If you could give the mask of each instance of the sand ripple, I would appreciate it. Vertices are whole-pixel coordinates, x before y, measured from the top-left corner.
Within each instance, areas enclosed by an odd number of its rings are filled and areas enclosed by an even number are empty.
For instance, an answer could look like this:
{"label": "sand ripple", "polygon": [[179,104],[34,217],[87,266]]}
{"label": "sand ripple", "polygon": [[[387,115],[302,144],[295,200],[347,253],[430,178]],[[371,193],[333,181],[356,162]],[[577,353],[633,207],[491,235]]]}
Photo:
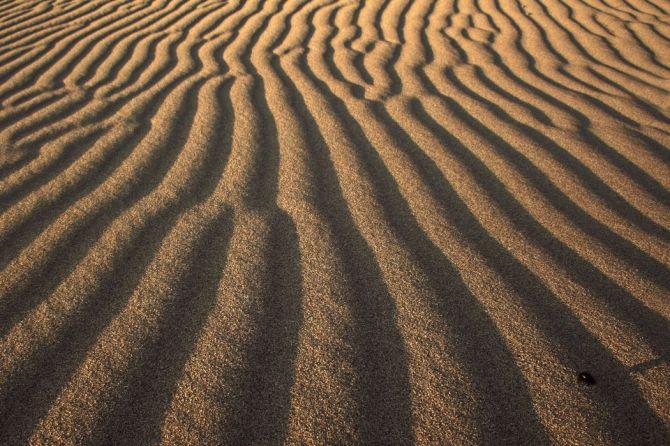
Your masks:
{"label": "sand ripple", "polygon": [[[0,0],[0,444],[126,445],[313,444],[670,444],[670,1],[655,0]],[[596,379],[590,387],[577,379],[585,370]]]}

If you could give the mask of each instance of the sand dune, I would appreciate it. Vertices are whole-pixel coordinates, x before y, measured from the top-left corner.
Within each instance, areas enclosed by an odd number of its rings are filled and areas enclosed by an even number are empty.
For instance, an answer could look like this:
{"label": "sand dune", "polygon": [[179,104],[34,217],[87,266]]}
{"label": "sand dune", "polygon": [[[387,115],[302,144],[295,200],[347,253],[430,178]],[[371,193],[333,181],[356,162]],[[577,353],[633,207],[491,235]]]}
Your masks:
{"label": "sand dune", "polygon": [[[670,1],[657,0],[0,0],[0,444],[176,445],[263,444],[670,444]],[[578,382],[580,372],[592,373],[594,386]]]}

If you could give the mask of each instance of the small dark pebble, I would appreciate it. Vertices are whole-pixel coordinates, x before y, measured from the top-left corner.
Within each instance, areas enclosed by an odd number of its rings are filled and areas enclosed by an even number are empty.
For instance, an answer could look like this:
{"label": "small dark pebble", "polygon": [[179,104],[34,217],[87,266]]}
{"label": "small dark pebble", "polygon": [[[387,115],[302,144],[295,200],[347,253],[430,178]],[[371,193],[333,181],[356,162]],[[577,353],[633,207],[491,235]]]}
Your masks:
{"label": "small dark pebble", "polygon": [[588,372],[580,372],[578,376],[578,381],[583,384],[586,385],[594,385],[596,382],[594,377]]}

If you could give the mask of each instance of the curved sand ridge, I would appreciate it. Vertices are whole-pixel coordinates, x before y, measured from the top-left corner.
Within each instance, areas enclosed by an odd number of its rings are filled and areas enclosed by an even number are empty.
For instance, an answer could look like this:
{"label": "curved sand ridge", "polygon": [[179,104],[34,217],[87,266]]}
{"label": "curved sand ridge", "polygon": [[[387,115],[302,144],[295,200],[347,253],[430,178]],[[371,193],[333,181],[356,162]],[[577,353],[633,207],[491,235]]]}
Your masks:
{"label": "curved sand ridge", "polygon": [[[5,444],[406,444],[668,444],[670,438],[670,4],[667,0],[50,0],[1,0],[0,15],[0,443]],[[595,386],[580,385],[576,375],[586,370],[596,378]]]}

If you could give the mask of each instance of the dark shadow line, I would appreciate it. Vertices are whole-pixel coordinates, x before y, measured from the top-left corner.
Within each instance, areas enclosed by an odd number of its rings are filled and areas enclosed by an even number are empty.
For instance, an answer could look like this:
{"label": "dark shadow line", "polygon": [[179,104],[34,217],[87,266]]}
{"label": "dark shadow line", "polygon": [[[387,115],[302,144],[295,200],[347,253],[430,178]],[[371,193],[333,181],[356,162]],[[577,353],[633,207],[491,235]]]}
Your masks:
{"label": "dark shadow line", "polygon": [[[584,232],[602,243],[645,277],[664,288],[670,290],[670,272],[662,263],[650,256],[626,239],[620,236],[598,220],[592,217],[577,205],[554,184],[547,178],[545,174],[522,154],[468,112],[454,100],[439,93],[432,87],[431,89],[437,97],[480,134],[492,143],[491,147],[517,167],[557,209],[565,213]],[[592,190],[608,201],[608,207],[635,223],[642,229],[665,240],[670,240],[670,232],[649,219],[623,199],[620,195],[607,186],[591,171],[584,166],[575,158],[551,140],[536,130],[519,123],[506,115],[504,111],[499,110],[499,116],[531,137],[543,147],[547,147],[554,158],[575,173]],[[491,107],[498,108],[471,90],[456,79],[452,79],[465,93]]]}
{"label": "dark shadow line", "polygon": [[145,346],[141,356],[135,359],[127,376],[123,392],[115,395],[113,406],[101,419],[102,423],[95,432],[89,444],[108,445],[152,445],[160,443],[162,425],[185,368],[210,313],[216,304],[218,287],[226,262],[232,230],[233,210],[227,209],[203,230],[189,260],[190,269],[186,276],[177,280],[176,294],[163,315],[153,339]]}
{"label": "dark shadow line", "polygon": [[[492,171],[471,152],[434,120],[418,101],[412,101],[412,112],[439,140],[444,141],[444,147],[461,161],[472,172],[472,176],[496,203],[512,222],[517,230],[560,265],[573,280],[590,291],[595,298],[600,297],[603,304],[620,320],[630,323],[638,329],[649,344],[660,354],[667,352],[670,347],[670,323],[662,316],[647,307],[606,276],[539,224],[505,187]],[[444,181],[436,198],[450,196],[454,200],[445,201],[445,205],[461,201],[451,187]],[[471,236],[473,241],[477,241],[486,232],[473,215],[468,219],[482,230]],[[470,234],[469,224],[461,224],[460,228],[465,235]],[[462,212],[470,214],[466,206],[461,204]],[[491,258],[501,255],[496,252]],[[491,238],[491,243],[499,244]],[[461,222],[455,218],[455,223]]]}
{"label": "dark shadow line", "polygon": [[[209,161],[203,163],[205,169],[197,174],[175,204],[150,218],[137,228],[132,238],[112,261],[113,265],[108,275],[104,277],[98,290],[94,290],[76,316],[50,345],[42,345],[34,356],[33,364],[29,369],[13,376],[5,387],[1,400],[0,420],[5,419],[5,423],[0,423],[0,435],[20,439],[18,445],[25,442],[67,381],[85,359],[88,350],[96,340],[98,335],[125,306],[164,238],[182,213],[211,195],[226,165],[230,151],[230,131],[224,131],[224,150],[212,150],[208,155]],[[77,251],[81,251],[62,268],[71,271],[106,227],[116,215],[110,216],[92,227],[96,231],[76,238],[79,242]],[[189,115],[195,116],[196,94],[187,95],[185,109],[189,111]],[[186,141],[186,135],[176,135],[174,150],[177,155]],[[59,274],[50,271],[52,287],[68,275],[69,271]],[[223,91],[219,91],[220,98],[227,96]],[[194,118],[186,118],[184,122],[192,122]],[[219,88],[228,90],[228,84]],[[48,295],[52,290],[46,290],[43,294]]]}
{"label": "dark shadow line", "polygon": [[261,255],[270,258],[269,279],[262,296],[262,310],[255,318],[254,324],[258,329],[252,336],[246,353],[249,365],[243,374],[239,383],[241,396],[234,406],[239,409],[226,424],[224,433],[225,443],[233,445],[246,444],[281,445],[287,439],[289,416],[291,405],[291,390],[295,381],[295,361],[297,354],[299,330],[302,324],[302,283],[298,237],[295,225],[290,216],[280,209],[273,212],[271,230],[267,251]]}
{"label": "dark shadow line", "polygon": [[359,428],[365,443],[409,441],[413,438],[409,377],[406,354],[403,340],[395,321],[395,304],[382,278],[382,274],[369,245],[356,227],[341,189],[330,151],[313,117],[308,110],[301,92],[280,66],[276,57],[272,63],[275,74],[279,77],[291,99],[294,110],[303,124],[304,135],[309,144],[310,156],[308,160],[312,178],[316,179],[314,205],[325,218],[335,239],[338,257],[349,260],[344,262],[346,281],[353,287],[353,293],[344,296],[354,319],[354,330],[349,341],[354,345],[354,367],[361,380],[361,386],[356,390],[362,412]]}
{"label": "dark shadow line", "polygon": [[[431,287],[437,295],[444,296],[444,301],[430,303],[431,307],[443,318],[445,325],[452,327],[451,334],[464,334],[463,338],[455,342],[450,341],[455,347],[459,362],[470,376],[473,387],[481,390],[473,392],[477,396],[475,417],[485,442],[499,441],[501,436],[531,438],[537,439],[541,443],[549,441],[546,432],[536,415],[523,377],[505,343],[485,311],[471,294],[454,266],[423,232],[398,189],[395,179],[391,176],[376,150],[366,137],[362,129],[350,114],[345,103],[328,89],[327,85],[316,77],[307,64],[303,60],[302,69],[336,112],[358,150],[357,157],[367,171],[375,189],[377,200],[396,236],[406,245],[414,260],[425,271]],[[495,363],[482,366],[482,358],[490,358]],[[507,379],[501,380],[500,369],[505,369]],[[513,404],[515,410],[499,409]],[[523,413],[523,418],[519,419],[519,413]]]}
{"label": "dark shadow line", "polygon": [[[87,218],[90,223],[83,225],[68,238],[68,242],[62,243],[52,251],[40,272],[45,281],[38,286],[26,284],[20,289],[13,291],[11,297],[7,297],[4,304],[0,307],[0,336],[10,329],[19,318],[37,304],[44,296],[48,296],[86,254],[88,247],[81,243],[75,244],[68,254],[67,259],[63,258],[61,250],[66,248],[67,244],[77,240],[96,240],[110,223],[125,210],[156,187],[177,158],[186,139],[186,131],[192,122],[196,96],[186,93],[183,100],[193,105],[189,108],[182,102],[181,106],[190,111],[176,127],[168,130],[173,135],[169,138],[175,145],[161,148],[162,156],[155,154],[143,171],[149,171],[153,175],[143,175],[126,189],[124,195],[110,202],[102,209]],[[109,172],[116,167],[134,150],[141,139],[150,130],[148,123],[139,128],[139,134],[129,135],[133,142],[120,151],[104,167],[100,167],[100,172],[93,183],[80,192],[62,198],[62,203],[49,215],[40,214],[32,216],[24,226],[32,229],[28,237],[25,233],[10,239],[16,242],[7,245],[8,252],[3,250],[0,267],[4,268],[16,254],[28,246],[62,211],[67,209],[80,195],[84,194],[94,186],[105,181],[108,177],[102,172]],[[167,88],[152,105],[150,113],[154,114],[172,88]],[[205,80],[197,80],[190,89],[197,92]],[[184,123],[190,124],[183,128]]]}
{"label": "dark shadow line", "polygon": [[[522,301],[525,309],[531,312],[535,323],[553,343],[556,353],[563,363],[576,370],[592,367],[618,384],[617,395],[612,395],[610,387],[601,392],[595,392],[592,396],[607,412],[602,414],[604,421],[610,430],[624,438],[631,433],[629,414],[635,414],[635,421],[641,424],[632,432],[646,432],[662,437],[664,431],[662,422],[649,406],[634,381],[630,379],[624,367],[582,324],[569,308],[559,300],[536,275],[514,257],[508,250],[489,234],[442,175],[436,165],[406,136],[403,145],[426,179],[426,183],[432,190],[433,197],[448,210],[447,217],[484,257],[487,264],[511,286]],[[543,230],[486,167],[454,137],[448,133],[425,112],[419,101],[413,101],[412,113],[435,136],[444,142],[445,149],[452,153],[471,170],[473,176],[511,219],[517,228],[552,257],[556,258],[556,252],[570,251]],[[656,323],[650,324],[645,319],[643,332],[654,329],[659,323],[666,326],[661,317],[647,310],[649,316]],[[577,270],[583,270],[588,264],[575,255],[570,259]],[[639,312],[644,307],[631,296],[628,304]],[[585,285],[585,279],[568,273],[581,284]],[[667,340],[663,340],[660,345],[667,344]],[[622,411],[621,405],[629,408]]]}

